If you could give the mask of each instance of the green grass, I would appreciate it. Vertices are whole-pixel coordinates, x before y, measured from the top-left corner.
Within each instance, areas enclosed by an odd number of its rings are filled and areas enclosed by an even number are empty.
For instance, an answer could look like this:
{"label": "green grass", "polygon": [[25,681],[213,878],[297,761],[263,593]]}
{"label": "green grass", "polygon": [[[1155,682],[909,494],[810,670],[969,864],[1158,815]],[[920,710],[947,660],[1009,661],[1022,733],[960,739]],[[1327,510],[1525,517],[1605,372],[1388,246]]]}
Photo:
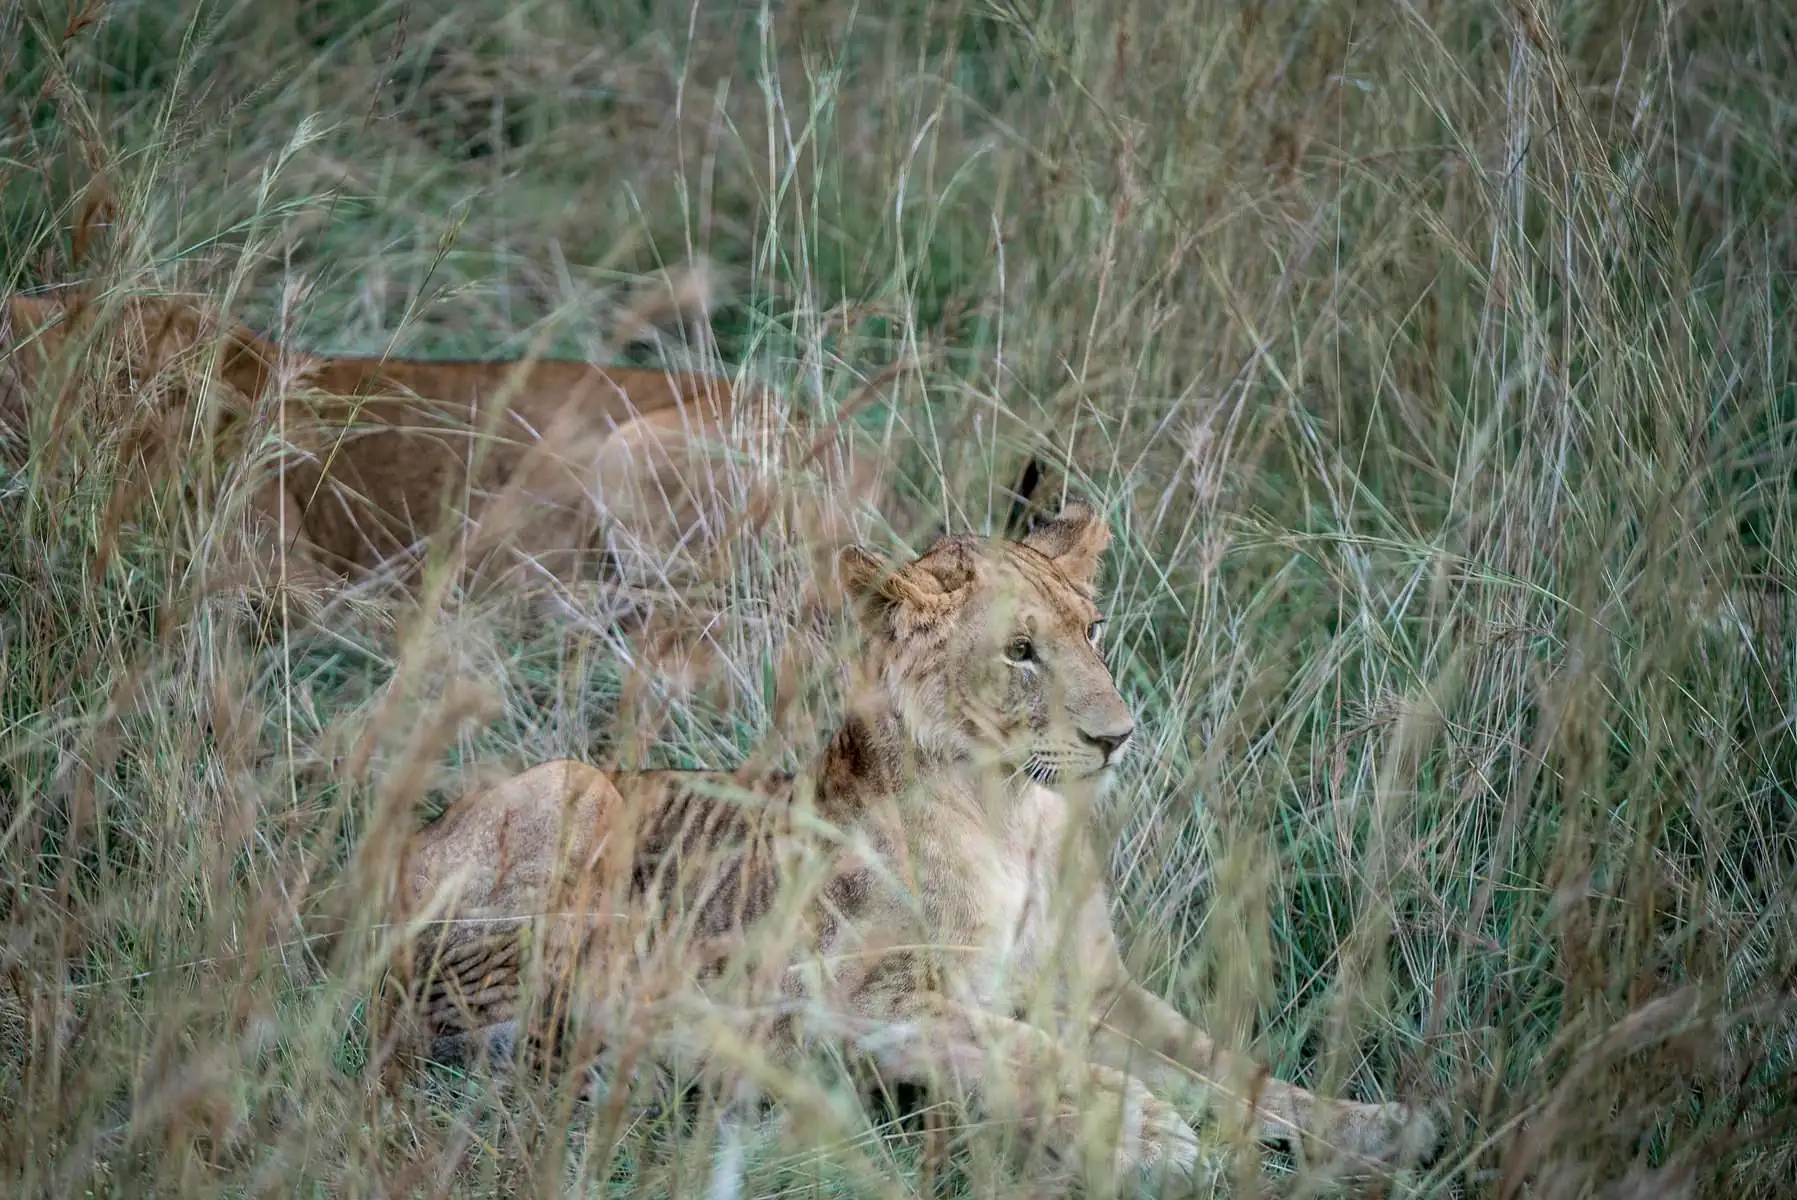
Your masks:
{"label": "green grass", "polygon": [[[1290,1078],[1358,1095],[1441,1096],[1456,1112],[1444,1159],[1395,1190],[1436,1196],[1784,1195],[1797,1177],[1794,980],[1797,390],[1792,375],[1797,23],[1774,6],[1172,4],[689,4],[302,2],[74,5],[31,0],[0,14],[0,264],[8,281],[201,291],[310,348],[474,356],[520,351],[548,321],[553,351],[613,358],[604,319],[619,284],[703,253],[737,285],[716,323],[723,357],[828,409],[897,363],[863,420],[904,470],[887,515],[899,531],[991,527],[1025,451],[1043,454],[1113,519],[1110,656],[1144,736],[1104,815],[1129,961],[1147,983]],[[164,504],[97,570],[117,430],[91,413],[54,446],[0,456],[0,1158],[12,1195],[386,1195],[397,1191],[691,1193],[706,1187],[709,1139],[663,1115],[563,1117],[532,1094],[482,1106],[452,1077],[384,1102],[362,1074],[361,1008],[374,967],[322,932],[356,911],[390,833],[486,771],[613,749],[625,640],[602,616],[551,627],[476,607],[432,611],[388,629],[376,613],[257,626],[193,544],[208,516]],[[677,696],[660,760],[727,765],[770,738],[762,680],[797,609],[790,571],[747,561],[724,638],[744,675],[729,704]],[[801,1123],[751,1154],[750,1195],[892,1193],[916,1182],[916,1147],[859,1119],[844,1134]],[[948,1183],[969,1195],[1029,1194],[976,1133]],[[102,173],[118,200],[118,222],[77,262],[69,236],[83,188]]]}

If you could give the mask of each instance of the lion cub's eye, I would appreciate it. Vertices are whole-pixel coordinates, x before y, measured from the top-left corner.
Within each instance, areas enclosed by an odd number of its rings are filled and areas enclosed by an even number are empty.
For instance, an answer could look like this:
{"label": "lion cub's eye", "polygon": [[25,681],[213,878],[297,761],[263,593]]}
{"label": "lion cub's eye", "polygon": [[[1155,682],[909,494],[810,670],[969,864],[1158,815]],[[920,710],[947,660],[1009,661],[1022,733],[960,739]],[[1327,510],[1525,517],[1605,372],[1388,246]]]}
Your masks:
{"label": "lion cub's eye", "polygon": [[1005,658],[1014,663],[1021,663],[1033,661],[1035,656],[1035,651],[1032,641],[1026,637],[1019,636],[1011,640],[1005,648]]}
{"label": "lion cub's eye", "polygon": [[1105,621],[1099,620],[1090,624],[1086,632],[1088,640],[1094,647],[1100,642],[1105,626]]}

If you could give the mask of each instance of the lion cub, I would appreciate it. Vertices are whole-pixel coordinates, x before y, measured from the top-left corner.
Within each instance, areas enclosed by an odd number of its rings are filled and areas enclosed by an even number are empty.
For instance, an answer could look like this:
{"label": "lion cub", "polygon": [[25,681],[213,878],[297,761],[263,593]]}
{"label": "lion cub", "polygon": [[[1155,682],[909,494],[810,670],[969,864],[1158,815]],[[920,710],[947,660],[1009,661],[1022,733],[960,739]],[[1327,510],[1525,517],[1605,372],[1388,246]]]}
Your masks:
{"label": "lion cub", "polygon": [[894,567],[855,547],[840,562],[869,641],[847,717],[812,770],[797,777],[698,771],[602,772],[574,761],[554,761],[459,801],[409,843],[401,870],[398,919],[414,922],[387,1001],[398,1020],[382,1050],[442,1057],[547,1042],[623,1066],[683,1061],[764,1079],[806,1047],[833,1043],[899,1081],[970,1086],[978,1103],[1023,1118],[1052,1149],[1106,1144],[1110,1167],[1194,1168],[1199,1142],[1176,1104],[1218,1108],[1264,1137],[1314,1140],[1377,1161],[1435,1139],[1428,1117],[1402,1106],[1331,1102],[1247,1068],[1128,975],[1112,931],[1099,857],[1088,841],[1083,810],[1126,752],[1134,723],[1100,652],[1103,623],[1094,587],[1110,530],[1090,511],[1074,506],[1021,541],[945,536],[918,560]]}
{"label": "lion cub", "polygon": [[[51,446],[71,408],[65,396],[86,384],[109,409],[97,424],[130,431],[119,446],[127,484],[114,497],[119,517],[162,477],[178,476],[198,449],[212,452],[220,466],[256,466],[246,505],[253,559],[270,575],[328,585],[344,576],[417,583],[433,545],[451,549],[470,575],[515,589],[536,582],[569,583],[606,558],[629,583],[660,585],[704,570],[707,548],[724,533],[731,513],[757,506],[784,512],[804,539],[831,551],[854,540],[854,517],[871,504],[878,465],[829,431],[806,430],[769,391],[715,375],[545,359],[495,362],[314,355],[277,344],[206,306],[171,297],[14,296],[0,306],[0,443],[26,443],[33,424]],[[815,482],[792,470],[802,456],[818,461]]]}

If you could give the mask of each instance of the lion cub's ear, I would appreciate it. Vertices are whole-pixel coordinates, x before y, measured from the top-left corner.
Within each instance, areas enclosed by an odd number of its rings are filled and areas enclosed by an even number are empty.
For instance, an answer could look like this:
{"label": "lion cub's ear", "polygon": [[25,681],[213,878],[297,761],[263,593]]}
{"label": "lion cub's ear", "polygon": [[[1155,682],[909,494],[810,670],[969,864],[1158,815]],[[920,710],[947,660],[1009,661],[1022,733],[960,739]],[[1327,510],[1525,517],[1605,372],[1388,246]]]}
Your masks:
{"label": "lion cub's ear", "polygon": [[842,583],[863,620],[884,616],[892,607],[899,606],[926,611],[939,606],[948,596],[935,576],[914,563],[896,564],[859,546],[849,546],[840,551],[839,562]]}
{"label": "lion cub's ear", "polygon": [[1077,586],[1090,590],[1095,588],[1102,556],[1113,538],[1108,523],[1084,504],[1075,503],[1066,506],[1058,516],[1038,528],[1022,540],[1022,544],[1029,546],[1052,560],[1063,574]]}

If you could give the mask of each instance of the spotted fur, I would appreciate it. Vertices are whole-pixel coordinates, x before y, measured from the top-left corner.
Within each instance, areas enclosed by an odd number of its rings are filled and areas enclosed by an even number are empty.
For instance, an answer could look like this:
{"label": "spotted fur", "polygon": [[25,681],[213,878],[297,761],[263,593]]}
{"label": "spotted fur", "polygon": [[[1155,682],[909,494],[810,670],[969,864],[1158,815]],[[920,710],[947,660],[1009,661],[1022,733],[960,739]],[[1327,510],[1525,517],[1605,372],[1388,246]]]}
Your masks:
{"label": "spotted fur", "polygon": [[1110,531],[1087,510],[1074,508],[1021,541],[943,537],[919,560],[895,565],[854,549],[841,562],[869,641],[846,719],[814,767],[799,776],[668,772],[608,773],[571,761],[552,762],[463,800],[415,838],[406,861],[400,916],[420,932],[398,974],[411,1047],[484,1029],[577,1026],[576,1042],[619,1060],[628,1046],[648,1046],[642,1061],[690,1060],[738,1077],[745,1045],[779,1065],[820,1043],[867,1057],[888,1079],[969,1089],[973,1101],[1020,1115],[1054,1149],[1091,1145],[1095,1130],[1116,1147],[1108,1166],[1194,1169],[1199,1147],[1189,1120],[1207,1109],[1252,1133],[1382,1162],[1435,1137],[1428,1118],[1401,1105],[1328,1103],[1234,1058],[1128,976],[1109,923],[1109,903],[1084,814],[1131,739],[1131,717],[1102,658],[1096,575]]}

